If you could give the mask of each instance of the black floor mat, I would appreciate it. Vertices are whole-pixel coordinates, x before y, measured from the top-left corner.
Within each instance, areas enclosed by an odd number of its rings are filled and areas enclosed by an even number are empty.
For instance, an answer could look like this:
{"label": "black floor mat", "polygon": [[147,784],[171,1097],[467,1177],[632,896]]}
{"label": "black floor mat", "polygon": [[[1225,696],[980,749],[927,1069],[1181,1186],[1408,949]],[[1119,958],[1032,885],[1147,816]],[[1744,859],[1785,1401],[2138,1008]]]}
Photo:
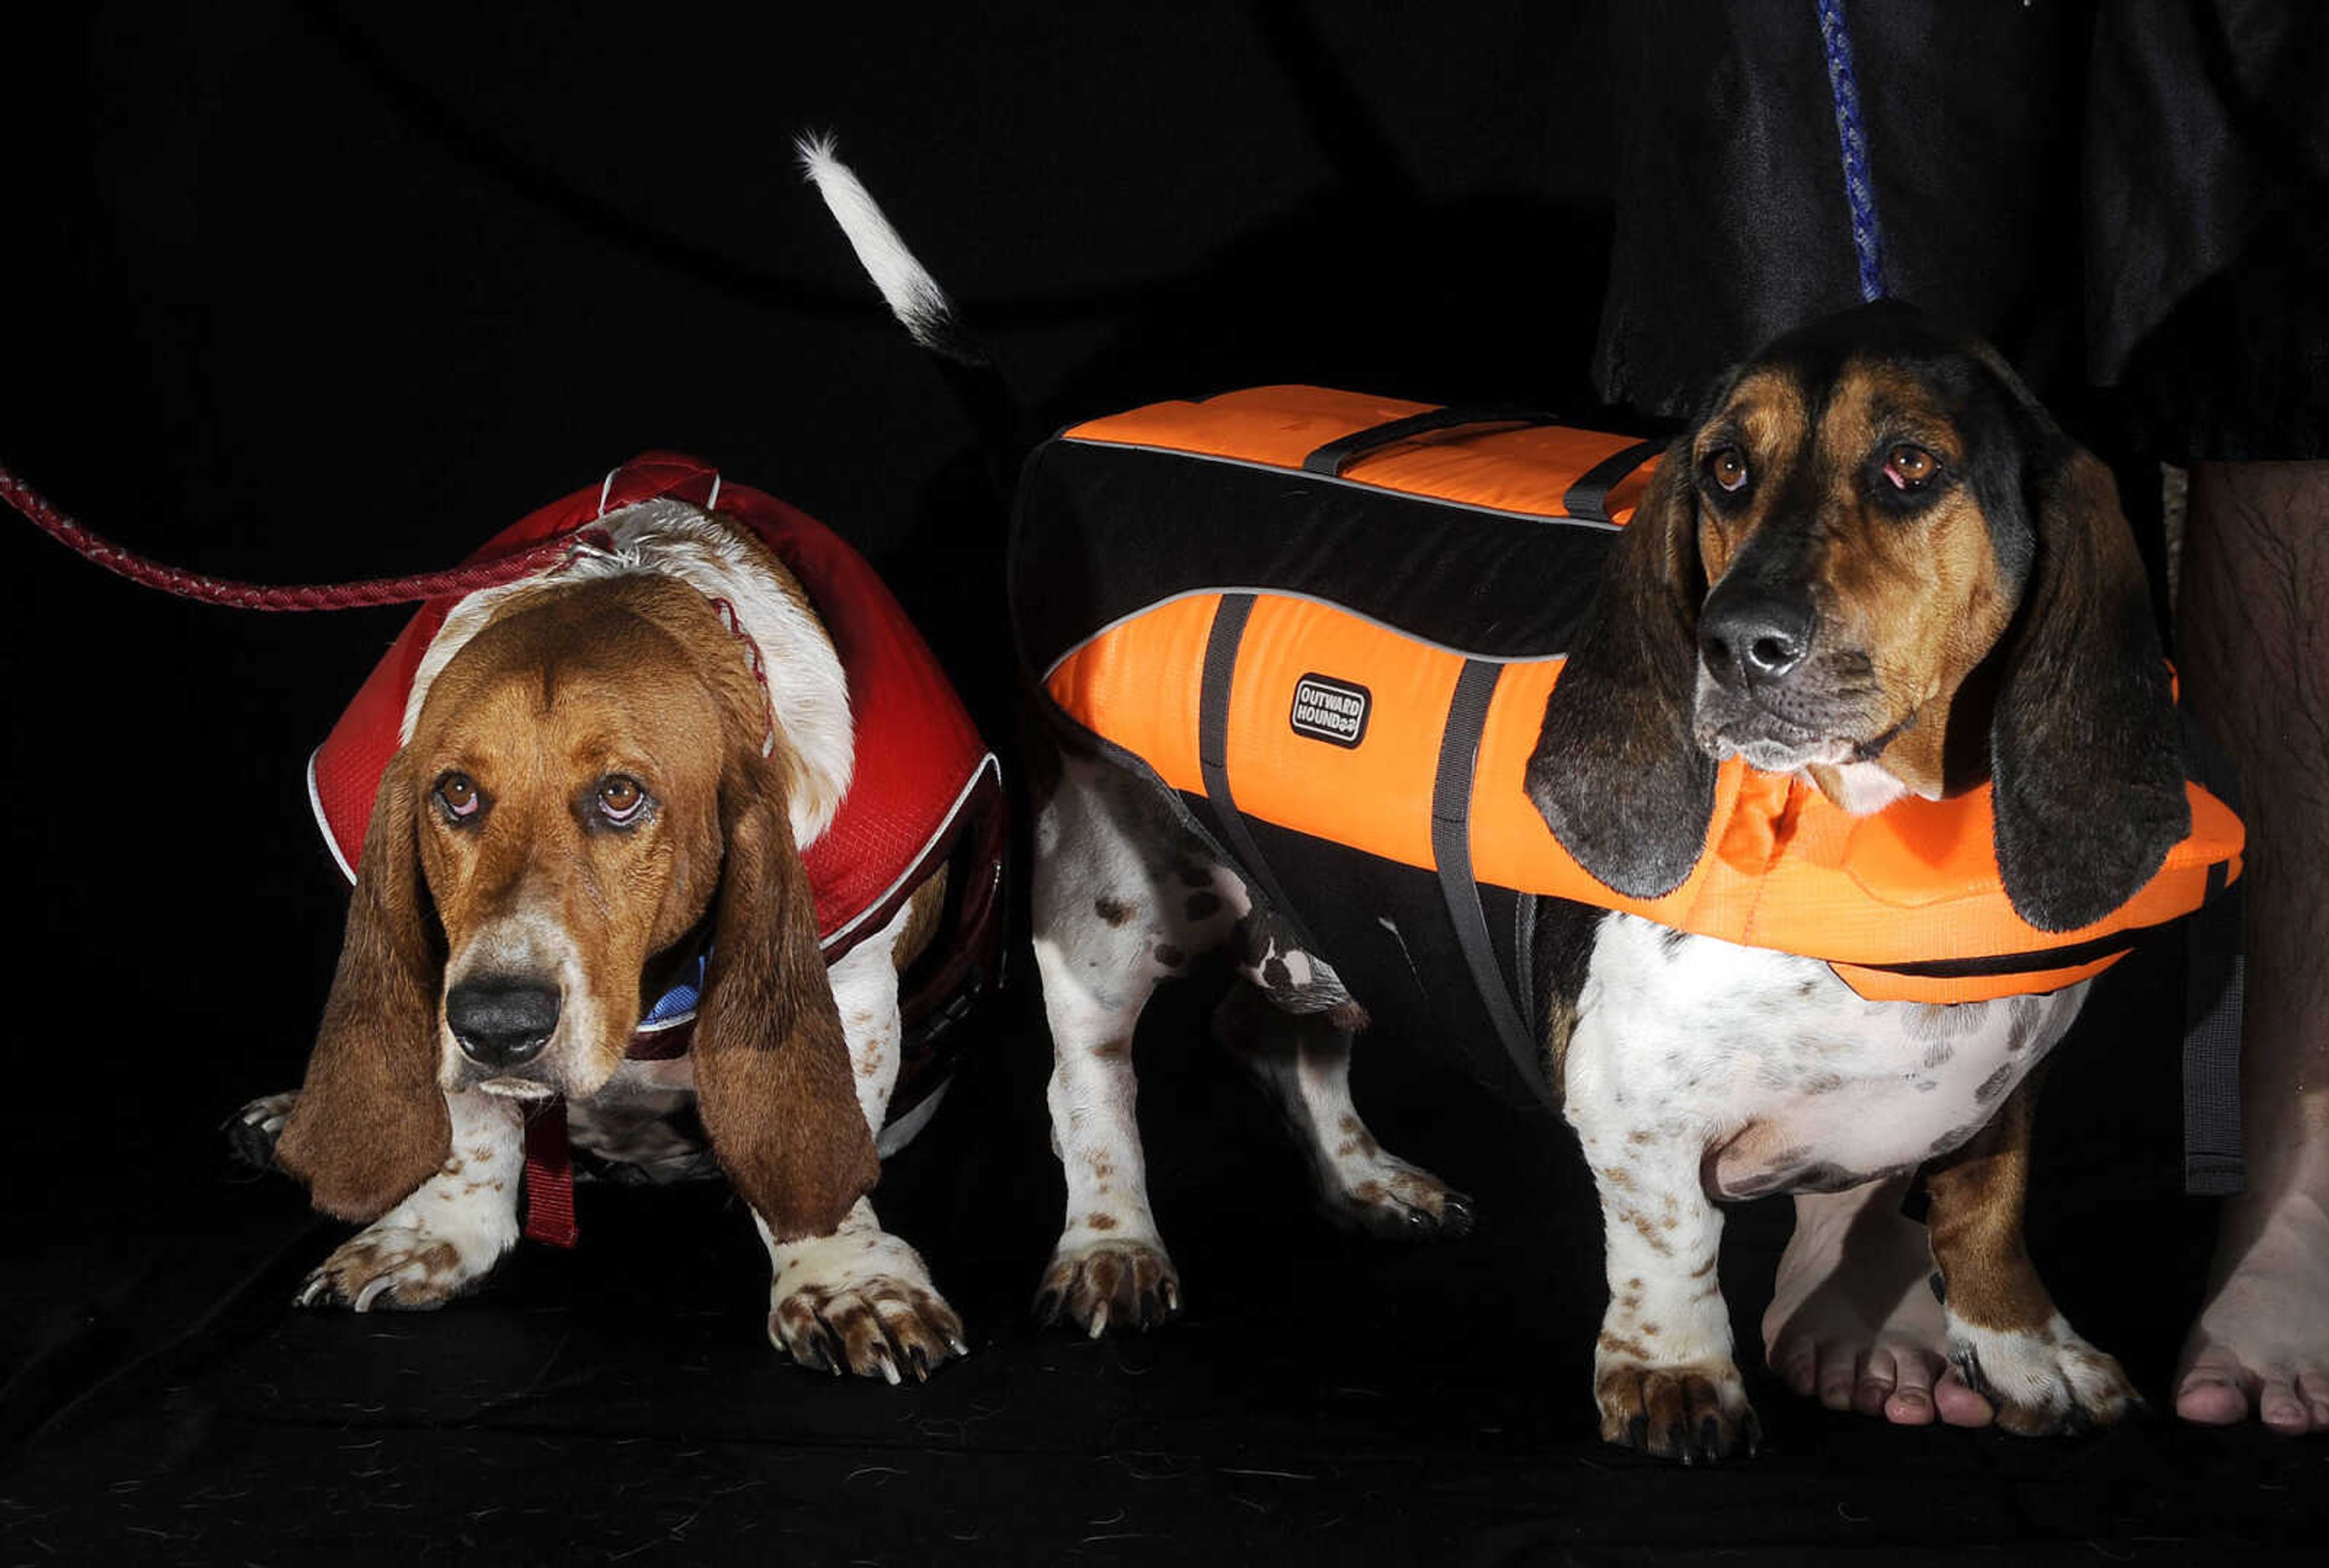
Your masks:
{"label": "black floor mat", "polygon": [[[1403,1248],[1336,1233],[1315,1217],[1273,1116],[1203,1037],[1195,997],[1159,1001],[1140,1044],[1152,1191],[1185,1284],[1187,1316],[1153,1335],[1094,1342],[1032,1322],[1027,1303],[1055,1231],[1061,1186],[1042,1129],[1042,1035],[1023,994],[997,1014],[937,1122],[890,1167],[879,1197],[888,1223],[918,1244],[971,1328],[971,1357],[900,1390],[793,1369],[767,1346],[765,1263],[743,1211],[721,1190],[585,1189],[577,1252],[524,1246],[479,1295],[429,1315],[300,1312],[288,1301],[338,1230],[307,1216],[287,1182],[231,1183],[197,1118],[137,1158],[115,1151],[16,1218],[35,1268],[11,1282],[16,1369],[3,1408],[23,1440],[0,1480],[0,1536],[8,1562],[402,1562],[476,1553],[579,1562],[923,1561],[1793,1562],[1825,1550],[2011,1561],[2185,1563],[2293,1552],[2329,1517],[2329,1443],[2187,1429],[2159,1416],[2085,1441],[1881,1429],[1785,1395],[1752,1351],[1787,1212],[1768,1202],[1732,1212],[1722,1274],[1771,1450],[1757,1460],[1687,1471],[1631,1458],[1594,1440],[1588,1371],[1601,1295],[1598,1222],[1567,1134],[1383,1042],[1361,1058],[1359,1091],[1384,1142],[1476,1194],[1483,1223],[1466,1240]],[[2173,1062],[2158,977],[2128,968],[2089,1008],[2048,1091],[2032,1245],[2070,1316],[2163,1403],[2177,1339],[2195,1301],[2211,1214],[2175,1190]]]}

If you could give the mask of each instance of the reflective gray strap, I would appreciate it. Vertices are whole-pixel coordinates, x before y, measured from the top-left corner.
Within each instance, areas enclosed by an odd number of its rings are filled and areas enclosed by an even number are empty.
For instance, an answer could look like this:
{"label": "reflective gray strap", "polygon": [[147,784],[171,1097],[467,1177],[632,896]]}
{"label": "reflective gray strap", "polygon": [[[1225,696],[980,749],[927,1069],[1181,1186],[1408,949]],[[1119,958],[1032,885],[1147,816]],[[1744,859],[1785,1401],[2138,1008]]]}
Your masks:
{"label": "reflective gray strap", "polygon": [[1437,768],[1432,810],[1432,841],[1437,871],[1453,929],[1473,981],[1501,1043],[1523,1082],[1549,1104],[1554,1103],[1542,1062],[1498,963],[1473,873],[1469,849],[1468,817],[1477,751],[1489,704],[1504,666],[1492,661],[1470,660],[1464,665],[1452,696]]}

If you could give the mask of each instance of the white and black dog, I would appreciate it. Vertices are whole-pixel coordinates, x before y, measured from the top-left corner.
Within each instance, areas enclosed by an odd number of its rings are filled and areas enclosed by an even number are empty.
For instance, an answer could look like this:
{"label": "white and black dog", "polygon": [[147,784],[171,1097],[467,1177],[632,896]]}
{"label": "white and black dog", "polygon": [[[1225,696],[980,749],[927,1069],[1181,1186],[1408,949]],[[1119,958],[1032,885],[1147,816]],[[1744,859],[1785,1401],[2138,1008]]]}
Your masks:
{"label": "white and black dog", "polygon": [[[1578,630],[1528,767],[1498,787],[1526,795],[1567,854],[1621,895],[1654,899],[1680,884],[1705,849],[1718,764],[1729,757],[1799,780],[1849,815],[1993,785],[1996,865],[2014,912],[2041,931],[2073,931],[2116,910],[2150,880],[2191,824],[2176,722],[2138,560],[2107,469],[2068,439],[1988,348],[1944,334],[1904,307],[1853,311],[1783,337],[1724,379],[1662,460]],[[1543,1067],[1591,1166],[1604,1210],[1609,1301],[1596,1351],[1595,1395],[1605,1438],[1668,1457],[1716,1459],[1757,1441],[1716,1270],[1722,1197],[1848,1191],[1922,1172],[1948,1355],[2009,1431],[2035,1434],[2113,1422],[2139,1402],[2120,1367],[2061,1319],[2023,1250],[2021,1222],[2037,1068],[2075,1019],[2088,986],[1948,1005],[1864,999],[1821,959],[1672,930],[1632,915],[1574,905],[1539,920],[1528,964]],[[1218,1034],[1277,1095],[1331,1208],[1380,1233],[1461,1232],[1472,1211],[1445,1183],[1381,1148],[1352,1102],[1347,1072],[1367,988],[1303,942],[1253,876],[1144,771],[1056,722],[1051,756],[1035,758],[1034,944],[1055,1056],[1048,1102],[1068,1187],[1065,1223],[1038,1304],[1097,1333],[1174,1316],[1182,1287],[1148,1204],[1130,1045],[1155,985],[1224,945],[1240,978],[1217,1015]],[[946,299],[825,148],[808,160],[893,308],[925,345],[954,339]]]}

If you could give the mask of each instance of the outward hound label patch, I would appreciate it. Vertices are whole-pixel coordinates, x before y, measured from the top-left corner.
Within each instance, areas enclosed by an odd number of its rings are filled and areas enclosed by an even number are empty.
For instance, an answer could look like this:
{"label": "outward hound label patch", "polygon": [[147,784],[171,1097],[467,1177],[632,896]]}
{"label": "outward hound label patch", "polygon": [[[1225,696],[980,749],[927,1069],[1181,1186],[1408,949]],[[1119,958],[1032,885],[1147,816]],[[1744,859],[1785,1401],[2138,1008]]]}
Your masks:
{"label": "outward hound label patch", "polygon": [[1301,676],[1295,690],[1290,714],[1290,726],[1296,732],[1348,749],[1356,748],[1363,739],[1371,706],[1371,692],[1363,686],[1310,674]]}

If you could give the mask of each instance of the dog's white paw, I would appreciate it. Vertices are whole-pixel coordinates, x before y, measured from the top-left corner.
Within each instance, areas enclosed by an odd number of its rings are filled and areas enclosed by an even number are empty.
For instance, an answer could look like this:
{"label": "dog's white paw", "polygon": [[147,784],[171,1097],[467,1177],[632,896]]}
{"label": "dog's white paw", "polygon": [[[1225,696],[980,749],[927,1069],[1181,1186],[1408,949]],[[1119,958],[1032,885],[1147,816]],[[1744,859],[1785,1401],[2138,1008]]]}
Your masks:
{"label": "dog's white paw", "polygon": [[2007,1331],[1982,1328],[1948,1316],[1947,1353],[1970,1387],[1991,1402],[2000,1428],[2024,1436],[2082,1433],[2114,1425],[2145,1403],[2115,1358],[2087,1343],[2058,1312],[2039,1330]]}
{"label": "dog's white paw", "polygon": [[1178,1315],[1182,1305],[1177,1270],[1157,1237],[1061,1242],[1044,1275],[1034,1306],[1038,1318],[1046,1324],[1056,1323],[1064,1313],[1096,1339],[1113,1326],[1150,1329]]}
{"label": "dog's white paw", "polygon": [[886,1232],[849,1229],[834,1235],[786,1245],[772,1285],[768,1330],[773,1344],[804,1367],[882,1377],[893,1385],[908,1372],[919,1381],[949,1358],[969,1354],[961,1320],[936,1290],[923,1261],[910,1245]]}
{"label": "dog's white paw", "polygon": [[513,1243],[515,1236],[425,1228],[410,1223],[401,1209],[364,1230],[337,1249],[308,1277],[295,1302],[301,1307],[346,1306],[359,1312],[385,1308],[417,1310],[435,1308],[482,1282]]}
{"label": "dog's white paw", "polygon": [[1607,1441],[1687,1464],[1757,1452],[1762,1440],[1759,1422],[1748,1400],[1736,1364],[1727,1355],[1679,1365],[1654,1365],[1609,1349],[1606,1344],[1597,1351],[1595,1390],[1602,1438]]}

